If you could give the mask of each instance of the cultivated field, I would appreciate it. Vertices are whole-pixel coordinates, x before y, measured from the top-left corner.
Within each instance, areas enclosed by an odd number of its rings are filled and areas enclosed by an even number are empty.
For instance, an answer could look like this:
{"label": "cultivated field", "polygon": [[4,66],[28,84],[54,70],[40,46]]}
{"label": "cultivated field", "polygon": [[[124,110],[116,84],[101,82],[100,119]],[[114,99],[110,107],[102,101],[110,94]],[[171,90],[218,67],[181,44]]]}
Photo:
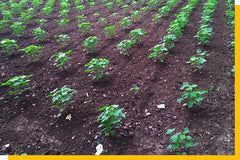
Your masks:
{"label": "cultivated field", "polygon": [[235,155],[235,120],[234,63],[234,0],[140,0],[136,1],[124,0],[0,0],[0,27],[0,135],[0,154],[20,154],[37,155],[43,154],[56,155],[92,155],[96,153],[96,146],[102,143],[103,147],[101,154],[110,155],[173,155],[178,154],[201,155]]}

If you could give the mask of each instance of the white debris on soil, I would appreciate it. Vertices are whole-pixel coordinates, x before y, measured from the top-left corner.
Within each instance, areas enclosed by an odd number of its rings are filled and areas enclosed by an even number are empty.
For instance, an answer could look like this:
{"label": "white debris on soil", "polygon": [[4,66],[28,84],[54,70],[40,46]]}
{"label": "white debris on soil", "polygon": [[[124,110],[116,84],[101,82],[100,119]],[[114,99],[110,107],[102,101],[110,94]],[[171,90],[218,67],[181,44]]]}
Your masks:
{"label": "white debris on soil", "polygon": [[165,109],[165,104],[161,104],[157,105],[157,108],[160,109]]}
{"label": "white debris on soil", "polygon": [[96,148],[97,152],[96,151],[95,155],[100,155],[103,151],[103,145],[102,144],[98,144]]}

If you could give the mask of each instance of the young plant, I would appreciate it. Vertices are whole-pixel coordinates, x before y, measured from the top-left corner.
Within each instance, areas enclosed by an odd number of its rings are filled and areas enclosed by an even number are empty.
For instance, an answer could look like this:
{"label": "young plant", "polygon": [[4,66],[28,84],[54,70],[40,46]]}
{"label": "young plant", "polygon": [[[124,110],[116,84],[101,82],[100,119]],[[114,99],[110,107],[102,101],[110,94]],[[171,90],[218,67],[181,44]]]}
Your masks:
{"label": "young plant", "polygon": [[60,44],[63,48],[64,47],[66,46],[68,41],[69,41],[70,37],[69,38],[68,34],[62,34],[60,35],[56,36],[58,35],[53,36],[56,38],[60,38],[56,40],[56,42],[60,42]]}
{"label": "young plant", "polygon": [[184,103],[183,106],[188,106],[188,108],[192,108],[194,104],[200,105],[202,100],[204,99],[203,94],[208,93],[208,91],[204,91],[200,89],[195,88],[199,85],[193,84],[194,85],[190,85],[188,82],[184,82],[180,89],[185,91],[181,94],[181,98],[177,100],[177,103],[180,103],[185,100],[188,102],[186,103]]}
{"label": "young plant", "polygon": [[23,31],[26,27],[27,26],[23,25],[23,22],[14,22],[13,25],[10,26],[10,28],[13,28],[13,34],[17,36],[19,36],[24,33]]}
{"label": "young plant", "polygon": [[33,0],[31,4],[32,4],[34,9],[37,10],[38,10],[40,5],[43,4],[42,0]]}
{"label": "young plant", "polygon": [[136,86],[131,88],[130,87],[129,91],[135,91],[135,94],[137,94],[139,89],[140,88]]}
{"label": "young plant", "polygon": [[82,4],[82,0],[75,0],[74,2],[76,6],[78,6]]}
{"label": "young plant", "polygon": [[35,21],[40,22],[40,27],[46,26],[48,25],[44,23],[48,21],[44,19],[38,19]]}
{"label": "young plant", "polygon": [[83,15],[79,15],[78,18],[78,22],[81,23],[85,22],[86,21],[86,17]]}
{"label": "young plant", "polygon": [[102,26],[104,26],[107,22],[106,18],[102,18],[104,17],[98,19],[98,23]]}
{"label": "young plant", "polygon": [[83,41],[83,45],[81,46],[84,46],[86,49],[88,54],[89,53],[94,53],[96,49],[96,46],[99,42],[100,41],[102,40],[100,39],[95,36],[91,36],[89,37]]}
{"label": "young plant", "polygon": [[2,10],[2,13],[3,19],[9,20],[13,20],[13,18],[12,11],[10,10]]}
{"label": "young plant", "polygon": [[83,10],[87,7],[83,5],[80,5],[75,8],[79,11],[77,12],[81,12],[80,13],[85,11]]}
{"label": "young plant", "polygon": [[89,33],[89,31],[91,28],[91,23],[87,22],[82,22],[84,23],[78,24],[78,28],[80,29],[78,29],[81,33],[81,35],[87,35],[85,34]]}
{"label": "young plant", "polygon": [[140,13],[142,12],[138,11],[132,11],[131,13],[131,17],[134,23],[137,23],[135,22],[139,21],[140,17],[141,19],[141,14]]}
{"label": "young plant", "polygon": [[4,52],[8,54],[9,55],[13,54],[13,53],[15,50],[16,48],[17,50],[18,46],[16,43],[18,43],[14,40],[7,39],[3,39],[0,43],[0,47],[2,48],[1,52]]}
{"label": "young plant", "polygon": [[113,36],[116,32],[116,30],[114,26],[109,26],[104,28],[105,30],[104,35],[105,33],[106,38],[111,39],[113,38]]}
{"label": "young plant", "polygon": [[121,19],[123,20],[119,21],[121,27],[122,25],[123,27],[123,29],[128,29],[128,26],[130,26],[132,22],[131,19],[127,18],[129,17],[125,17]]}
{"label": "young plant", "polygon": [[95,13],[92,15],[96,18],[100,16],[100,14],[99,13]]}
{"label": "young plant", "polygon": [[60,3],[60,7],[63,9],[67,9],[68,10],[70,8],[71,4],[69,3],[67,2],[69,1],[61,1]]}
{"label": "young plant", "polygon": [[30,75],[19,75],[21,76],[17,76],[12,78],[6,82],[5,83],[1,83],[1,86],[7,85],[12,86],[10,87],[14,90],[9,91],[9,95],[16,95],[16,96],[21,94],[26,90],[30,89],[30,87],[28,88],[25,87],[29,85],[28,81],[29,82],[31,80],[26,80],[30,77],[32,76]]}
{"label": "young plant", "polygon": [[15,14],[20,14],[22,10],[21,6],[17,3],[10,1],[9,0],[10,4],[10,8],[12,9],[14,15]]}
{"label": "young plant", "polygon": [[156,25],[158,23],[160,18],[161,18],[161,15],[160,14],[159,14],[152,15],[153,19],[152,19]]}
{"label": "young plant", "polygon": [[28,24],[29,22],[33,17],[34,16],[30,13],[21,12],[20,19],[21,22]]}
{"label": "young plant", "polygon": [[123,10],[123,12],[127,12],[130,7],[129,5],[124,5],[121,7]]}
{"label": "young plant", "polygon": [[205,56],[209,56],[210,55],[205,52],[207,51],[203,52],[199,49],[197,51],[198,54],[196,56],[194,55],[190,57],[190,60],[186,63],[190,63],[193,67],[195,70],[193,71],[196,71],[204,66],[202,66],[207,60],[205,58]]}
{"label": "young plant", "polygon": [[18,50],[20,51],[24,51],[26,54],[26,56],[30,57],[34,60],[32,61],[37,61],[37,59],[41,56],[36,54],[40,54],[41,53],[40,49],[43,47],[39,46],[37,46],[31,45],[23,49]]}
{"label": "young plant", "polygon": [[35,37],[33,38],[38,40],[40,41],[42,41],[48,36],[45,34],[49,34],[49,33],[45,31],[39,27],[35,29],[33,29],[33,33]]}
{"label": "young plant", "polygon": [[207,43],[209,43],[211,38],[212,38],[213,30],[212,32],[212,27],[211,27],[208,25],[201,25],[200,29],[194,37],[198,38],[196,39],[200,41],[199,44],[204,45]]}
{"label": "young plant", "polygon": [[60,117],[61,116],[63,111],[65,110],[65,106],[66,106],[75,102],[76,101],[68,101],[73,97],[72,95],[77,92],[77,91],[73,89],[67,88],[67,85],[64,86],[60,89],[57,88],[50,92],[51,94],[46,97],[52,97],[52,104],[54,105],[50,107],[53,108],[58,107],[60,108],[60,112],[58,113],[57,117]]}
{"label": "young plant", "polygon": [[95,7],[96,3],[94,2],[90,2],[89,4],[91,8]]}
{"label": "young plant", "polygon": [[148,55],[148,58],[152,58],[152,56],[155,60],[153,61],[156,62],[159,60],[161,62],[163,62],[164,61],[162,57],[163,57],[163,56],[168,54],[166,47],[165,48],[164,44],[159,44],[161,45],[156,45],[150,49],[148,49],[152,51],[152,53]]}
{"label": "young plant", "polygon": [[108,65],[110,62],[106,59],[100,59],[102,58],[99,59],[95,58],[93,59],[88,63],[84,66],[87,67],[88,67],[88,69],[84,71],[90,73],[90,75],[92,75],[93,80],[97,81],[101,78],[102,78],[104,74],[109,75],[110,73],[105,71],[105,69]]}
{"label": "young plant", "polygon": [[4,19],[0,21],[0,32],[2,32],[6,31],[6,27],[7,27],[10,25],[8,24],[9,20],[6,20]]}
{"label": "young plant", "polygon": [[122,41],[118,44],[116,46],[119,51],[120,49],[120,54],[127,55],[129,56],[128,51],[131,47],[132,49],[132,45],[133,45],[137,42],[133,40],[124,40]]}
{"label": "young plant", "polygon": [[59,23],[59,26],[64,27],[65,27],[68,22],[69,24],[70,19],[62,19],[60,20],[56,20],[57,23]]}
{"label": "young plant", "polygon": [[56,63],[52,64],[58,67],[62,67],[66,68],[71,66],[71,64],[69,62],[70,58],[71,59],[73,58],[66,56],[72,52],[72,50],[69,50],[69,51],[65,53],[61,52],[57,54],[52,55],[51,58],[56,57],[55,62]]}
{"label": "young plant", "polygon": [[112,2],[108,2],[110,3],[106,3],[105,6],[106,7],[107,7],[110,11],[114,3]]}
{"label": "young plant", "polygon": [[137,42],[135,43],[140,43],[140,41],[144,38],[144,34],[148,33],[147,32],[141,29],[137,29],[130,31],[129,35],[132,39],[133,40]]}
{"label": "young plant", "polygon": [[47,18],[49,18],[52,12],[53,12],[53,8],[51,7],[46,7],[41,9],[41,13],[43,13],[43,15]]}
{"label": "young plant", "polygon": [[64,9],[59,11],[60,15],[57,17],[63,18],[61,19],[65,19],[70,15],[68,15],[70,11],[69,9]]}
{"label": "young plant", "polygon": [[[185,135],[190,132],[189,128],[187,127],[186,127],[183,132],[180,132],[176,133],[169,138],[171,139],[169,139],[171,143],[172,144],[168,145],[167,150],[171,149],[176,150],[176,155],[187,155],[187,153],[185,152],[181,152],[182,150],[186,148],[194,147],[199,144],[198,143],[194,143],[191,141],[195,140],[190,136],[189,135]],[[168,129],[166,133],[168,135],[172,134],[175,130],[175,128],[171,129]]]}
{"label": "young plant", "polygon": [[110,136],[110,135],[114,136],[115,135],[115,131],[114,128],[117,128],[122,125],[121,124],[122,117],[125,118],[125,114],[123,112],[122,114],[123,108],[118,110],[119,105],[112,105],[108,106],[105,106],[99,109],[98,111],[103,111],[100,115],[96,121],[96,122],[101,121],[101,125],[97,126],[100,128],[100,127],[104,127],[104,129],[102,130],[105,135],[106,136]]}

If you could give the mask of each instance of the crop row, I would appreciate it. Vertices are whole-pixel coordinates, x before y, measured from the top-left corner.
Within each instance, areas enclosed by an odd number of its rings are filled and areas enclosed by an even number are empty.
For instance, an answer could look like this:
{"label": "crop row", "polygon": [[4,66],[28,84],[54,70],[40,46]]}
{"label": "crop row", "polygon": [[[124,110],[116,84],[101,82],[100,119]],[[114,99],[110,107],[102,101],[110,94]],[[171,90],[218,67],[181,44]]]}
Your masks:
{"label": "crop row", "polygon": [[189,0],[189,3],[184,7],[180,9],[182,11],[178,14],[174,16],[176,16],[176,19],[171,22],[169,28],[168,27],[168,32],[161,40],[161,42],[150,49],[153,52],[147,57],[152,58],[152,56],[155,60],[153,61],[158,61],[163,62],[163,56],[168,54],[170,49],[171,49],[175,46],[175,42],[183,35],[184,26],[188,23],[189,19],[188,18],[193,9],[194,8],[198,5],[199,1],[197,0]]}
{"label": "crop row", "polygon": [[232,50],[234,50],[235,44],[235,39],[234,41],[235,33],[235,17],[234,4],[234,0],[227,0],[226,3],[226,5],[227,9],[226,14],[228,21],[227,23],[232,33],[231,32],[230,36],[232,40],[228,42],[230,47],[231,47]]}
{"label": "crop row", "polygon": [[215,0],[208,0],[207,3],[204,4],[201,20],[200,29],[197,33],[195,37],[200,41],[199,44],[204,45],[210,42],[210,38],[212,37],[213,31],[211,26],[210,25],[212,21],[212,17],[215,9],[216,9],[217,1]]}

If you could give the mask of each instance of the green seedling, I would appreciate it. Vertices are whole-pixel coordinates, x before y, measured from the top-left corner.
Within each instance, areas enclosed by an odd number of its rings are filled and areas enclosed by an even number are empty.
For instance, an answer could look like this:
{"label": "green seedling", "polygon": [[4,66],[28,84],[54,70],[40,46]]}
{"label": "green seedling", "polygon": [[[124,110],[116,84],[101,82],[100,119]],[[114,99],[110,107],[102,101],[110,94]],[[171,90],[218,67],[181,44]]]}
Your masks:
{"label": "green seedling", "polygon": [[107,21],[106,18],[99,18],[98,21],[98,23],[102,26],[106,25]]}
{"label": "green seedling", "polygon": [[54,105],[50,107],[53,108],[58,107],[60,108],[60,112],[58,113],[57,117],[60,117],[61,116],[63,111],[65,110],[65,106],[66,106],[75,102],[76,101],[68,101],[73,97],[72,95],[77,92],[77,91],[73,89],[67,88],[67,85],[64,86],[60,89],[57,88],[50,92],[51,94],[46,97],[52,97],[52,104]]}
{"label": "green seedling", "polygon": [[114,26],[109,26],[104,28],[105,30],[104,35],[105,33],[106,38],[110,39],[114,38],[113,37],[116,32],[116,30]]}
{"label": "green seedling", "polygon": [[52,55],[51,58],[52,58],[56,57],[55,62],[56,63],[52,64],[58,67],[62,67],[67,68],[71,66],[71,64],[69,62],[70,58],[71,59],[73,58],[66,56],[72,52],[72,50],[69,50],[69,51],[65,53],[61,52],[57,54]]}
{"label": "green seedling", "polygon": [[156,45],[150,49],[148,50],[153,52],[147,56],[149,57],[147,58],[153,58],[155,59],[154,62],[161,61],[159,62],[164,62],[163,57],[163,56],[168,54],[167,49],[164,45],[165,44],[159,44],[161,45]]}
{"label": "green seedling", "polygon": [[46,26],[48,25],[44,23],[48,21],[44,19],[38,19],[35,21],[40,22],[40,27]]}
{"label": "green seedling", "polygon": [[90,2],[89,4],[91,8],[95,7],[96,3],[94,2]]}
{"label": "green seedling", "polygon": [[125,114],[122,113],[123,109],[118,109],[119,105],[111,105],[109,106],[105,106],[99,109],[98,111],[104,111],[100,115],[96,121],[96,122],[100,121],[102,123],[98,126],[100,127],[104,127],[104,129],[102,131],[104,132],[105,136],[110,136],[110,135],[114,136],[115,135],[115,131],[114,128],[117,128],[121,126],[121,123],[122,117],[125,118]]}
{"label": "green seedling", "polygon": [[[169,138],[171,139],[169,139],[171,143],[172,144],[168,145],[167,150],[171,149],[176,151],[176,155],[187,155],[187,153],[185,152],[180,152],[186,148],[194,147],[199,144],[198,143],[194,143],[191,141],[195,140],[190,136],[185,134],[190,133],[190,131],[188,127],[186,127],[183,132],[180,132],[176,133]],[[172,134],[175,130],[175,128],[171,129],[168,129],[166,133],[168,135]]]}
{"label": "green seedling", "polygon": [[83,45],[86,49],[87,53],[94,53],[96,51],[96,47],[100,40],[101,42],[101,39],[100,39],[95,36],[91,36],[89,37],[83,41],[83,44],[82,47]]}
{"label": "green seedling", "polygon": [[131,88],[130,87],[129,91],[135,91],[135,94],[137,94],[139,90],[139,87],[136,86]]}
{"label": "green seedling", "polygon": [[13,54],[13,53],[15,50],[16,48],[17,50],[18,46],[16,43],[18,43],[14,40],[7,39],[3,39],[0,43],[0,47],[2,48],[1,52],[4,52],[8,54],[9,55]]}
{"label": "green seedling", "polygon": [[119,21],[121,27],[122,25],[123,27],[123,29],[128,29],[128,28],[132,23],[131,19],[128,17],[124,17],[124,19],[123,17],[121,21]]}
{"label": "green seedling", "polygon": [[33,17],[34,16],[30,13],[21,12],[20,19],[21,22],[28,24],[29,22]]}
{"label": "green seedling", "polygon": [[104,6],[108,8],[110,11],[114,3],[112,2],[108,2],[110,3],[106,3]]}
{"label": "green seedling", "polygon": [[188,62],[185,63],[189,63],[193,66],[194,70],[195,71],[196,71],[201,68],[203,67],[203,63],[207,62],[207,59],[206,61],[205,57],[210,55],[205,52],[207,51],[203,52],[199,49],[198,48],[197,53],[199,54],[191,56]]}
{"label": "green seedling", "polygon": [[23,31],[26,27],[27,26],[23,25],[23,22],[14,22],[13,25],[10,26],[10,28],[13,28],[13,34],[17,36],[19,36],[24,33]]}
{"label": "green seedling", "polygon": [[128,50],[132,48],[132,44],[133,45],[137,42],[134,40],[124,40],[122,41],[118,44],[116,46],[119,51],[120,49],[120,54],[127,55],[129,56],[128,51]]}
{"label": "green seedling", "polygon": [[140,43],[140,41],[144,38],[144,34],[148,33],[147,32],[141,29],[137,29],[130,31],[129,35],[132,39],[133,40],[137,42],[135,43]]}
{"label": "green seedling", "polygon": [[85,22],[86,21],[86,17],[83,15],[79,15],[78,18],[78,22],[81,23]]}
{"label": "green seedling", "polygon": [[47,18],[49,18],[52,12],[53,12],[53,8],[51,7],[46,7],[41,9],[41,13],[43,13],[43,15]]}
{"label": "green seedling", "polygon": [[84,66],[89,68],[88,69],[84,71],[91,74],[88,75],[92,76],[93,80],[98,81],[101,77],[102,79],[103,75],[108,75],[111,73],[107,72],[106,72],[105,68],[107,67],[110,62],[106,59],[101,59],[101,58],[99,59],[95,58],[93,59],[88,63]]}
{"label": "green seedling", "polygon": [[2,32],[6,31],[6,27],[7,27],[10,25],[8,24],[9,20],[6,20],[4,19],[0,21],[0,32]]}
{"label": "green seedling", "polygon": [[81,12],[80,13],[84,12],[84,9],[87,7],[83,5],[80,5],[75,8],[79,11],[77,12]]}
{"label": "green seedling", "polygon": [[67,2],[69,1],[61,1],[60,3],[60,7],[63,9],[68,9],[66,10],[70,9],[71,4],[69,3]]}
{"label": "green seedling", "polygon": [[65,25],[70,22],[70,19],[63,19],[59,20],[56,20],[57,23],[59,23],[59,26],[63,27],[67,26]]}
{"label": "green seedling", "polygon": [[201,25],[200,29],[194,37],[196,37],[197,40],[199,40],[199,44],[204,45],[210,42],[211,37],[212,39],[213,30],[212,32],[212,27],[211,27],[208,25]]}
{"label": "green seedling", "polygon": [[82,0],[75,0],[74,2],[76,6],[78,6],[82,4]]}
{"label": "green seedling", "polygon": [[100,14],[99,13],[95,13],[92,15],[96,18],[100,16]]}
{"label": "green seedling", "polygon": [[59,35],[55,35],[54,37],[59,39],[56,40],[56,42],[60,42],[60,44],[63,48],[64,47],[66,46],[68,41],[69,41],[70,38],[68,34],[63,34]]}
{"label": "green seedling", "polygon": [[43,47],[39,46],[37,46],[31,45],[23,49],[19,49],[19,51],[24,51],[26,54],[26,56],[30,57],[34,60],[32,61],[37,61],[37,60],[40,56],[41,55],[37,55],[41,53],[40,49]]}
{"label": "green seedling", "polygon": [[34,9],[37,10],[38,10],[40,5],[44,3],[43,2],[42,0],[33,0],[31,4],[32,4]]}
{"label": "green seedling", "polygon": [[81,35],[87,35],[85,34],[89,33],[89,31],[91,28],[91,23],[84,22],[80,24],[78,24],[78,28],[80,29],[78,29],[81,33]]}
{"label": "green seedling", "polygon": [[70,15],[68,15],[70,11],[69,9],[64,9],[59,11],[60,15],[57,17],[63,18],[61,19],[65,19]]}
{"label": "green seedling", "polygon": [[39,40],[40,41],[44,41],[44,39],[48,37],[47,36],[46,34],[50,34],[49,33],[45,31],[39,27],[35,29],[33,29],[33,33],[35,37],[33,38]]}
{"label": "green seedling", "polygon": [[30,89],[30,87],[25,87],[29,85],[29,83],[27,82],[31,81],[27,79],[32,76],[30,75],[19,75],[21,76],[14,77],[9,80],[6,82],[5,83],[1,83],[1,86],[7,85],[12,86],[10,87],[14,90],[9,91],[9,95],[15,95],[17,96],[21,94],[26,90]]}
{"label": "green seedling", "polygon": [[180,103],[185,100],[188,102],[186,103],[184,103],[183,106],[188,106],[188,108],[192,108],[194,104],[201,105],[202,103],[200,102],[204,99],[203,94],[208,93],[208,91],[204,91],[200,89],[195,88],[199,85],[193,84],[194,85],[190,85],[188,82],[184,82],[180,89],[185,91],[181,94],[181,98],[177,100],[177,103]]}
{"label": "green seedling", "polygon": [[2,10],[2,13],[3,19],[8,20],[13,20],[13,18],[12,11],[10,10]]}
{"label": "green seedling", "polygon": [[129,5],[124,5],[121,7],[123,10],[123,12],[127,12],[130,7]]}
{"label": "green seedling", "polygon": [[141,18],[141,14],[140,13],[142,12],[138,11],[132,11],[131,13],[131,17],[134,23],[138,22],[140,19]]}

